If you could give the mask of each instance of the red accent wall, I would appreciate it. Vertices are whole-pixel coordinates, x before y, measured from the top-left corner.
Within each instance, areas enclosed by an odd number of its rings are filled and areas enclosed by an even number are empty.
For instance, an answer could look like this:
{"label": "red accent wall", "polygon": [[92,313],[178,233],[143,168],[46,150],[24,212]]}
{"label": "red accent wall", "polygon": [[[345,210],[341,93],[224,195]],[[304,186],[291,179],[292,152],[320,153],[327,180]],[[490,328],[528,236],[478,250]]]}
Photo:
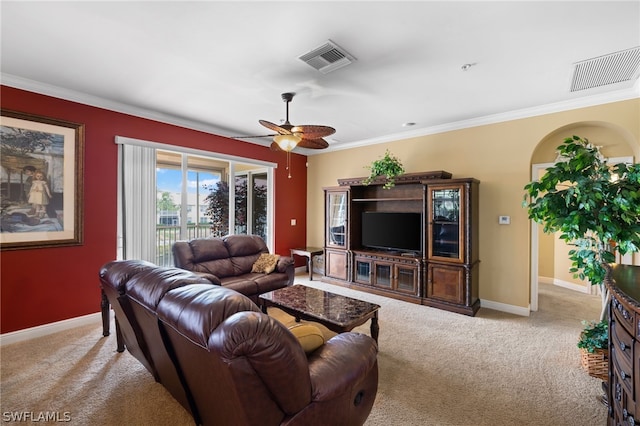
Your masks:
{"label": "red accent wall", "polygon": [[[272,152],[269,148],[185,128],[0,85],[0,98],[2,108],[85,124],[84,193],[84,242],[82,246],[2,251],[0,255],[0,333],[5,333],[98,312],[100,308],[100,296],[98,272],[102,265],[116,257],[117,152],[116,135],[279,163],[275,176],[275,253],[289,256],[289,249],[295,246],[305,246],[306,237],[306,156],[292,155],[292,179],[287,178],[285,153]],[[290,226],[290,218],[297,218],[297,227]]]}

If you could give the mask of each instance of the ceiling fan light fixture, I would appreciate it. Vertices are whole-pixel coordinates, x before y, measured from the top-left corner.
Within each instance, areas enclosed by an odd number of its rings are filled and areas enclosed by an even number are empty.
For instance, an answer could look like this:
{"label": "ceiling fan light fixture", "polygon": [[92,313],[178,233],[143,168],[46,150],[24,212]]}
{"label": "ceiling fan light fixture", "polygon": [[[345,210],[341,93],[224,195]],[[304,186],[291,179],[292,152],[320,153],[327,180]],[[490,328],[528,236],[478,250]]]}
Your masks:
{"label": "ceiling fan light fixture", "polygon": [[293,150],[298,144],[302,139],[299,135],[293,134],[285,134],[283,135],[276,135],[273,139],[280,148],[284,151],[289,152]]}

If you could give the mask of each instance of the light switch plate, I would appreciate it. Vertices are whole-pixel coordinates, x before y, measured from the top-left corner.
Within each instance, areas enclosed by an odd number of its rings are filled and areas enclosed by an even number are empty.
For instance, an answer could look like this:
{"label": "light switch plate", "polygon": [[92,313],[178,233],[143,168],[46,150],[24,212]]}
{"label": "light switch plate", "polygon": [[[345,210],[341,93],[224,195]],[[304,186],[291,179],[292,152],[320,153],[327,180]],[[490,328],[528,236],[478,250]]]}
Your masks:
{"label": "light switch plate", "polygon": [[510,224],[510,216],[499,216],[499,224],[503,225],[507,225]]}

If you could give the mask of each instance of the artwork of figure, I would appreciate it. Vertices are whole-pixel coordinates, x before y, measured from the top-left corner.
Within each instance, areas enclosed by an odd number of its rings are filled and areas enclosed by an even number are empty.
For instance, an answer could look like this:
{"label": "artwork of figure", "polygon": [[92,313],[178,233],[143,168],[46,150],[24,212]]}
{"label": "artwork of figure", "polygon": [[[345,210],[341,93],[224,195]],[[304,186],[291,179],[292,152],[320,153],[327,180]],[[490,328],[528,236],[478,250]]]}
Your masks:
{"label": "artwork of figure", "polygon": [[37,170],[34,174],[30,189],[28,202],[32,204],[34,213],[38,217],[42,218],[46,216],[46,206],[48,205],[51,198],[51,193],[44,175],[42,171]]}
{"label": "artwork of figure", "polygon": [[[25,180],[23,185],[23,189],[25,197],[26,198],[23,199],[28,201],[34,174],[36,170],[37,169],[33,166],[25,166],[22,171],[27,176]],[[34,214],[36,212],[32,210],[28,213],[30,214]]]}

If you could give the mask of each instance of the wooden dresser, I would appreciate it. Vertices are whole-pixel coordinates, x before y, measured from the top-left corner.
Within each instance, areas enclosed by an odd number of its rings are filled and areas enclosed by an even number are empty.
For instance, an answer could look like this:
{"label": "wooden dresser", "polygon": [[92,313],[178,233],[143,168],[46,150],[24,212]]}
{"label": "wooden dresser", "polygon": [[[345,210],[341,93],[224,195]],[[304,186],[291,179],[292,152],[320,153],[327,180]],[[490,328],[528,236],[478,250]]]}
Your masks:
{"label": "wooden dresser", "polygon": [[631,425],[640,424],[640,367],[640,266],[622,265],[612,265],[606,280],[606,285],[610,292],[611,296],[609,315],[609,383],[608,390],[609,410],[608,425]]}

